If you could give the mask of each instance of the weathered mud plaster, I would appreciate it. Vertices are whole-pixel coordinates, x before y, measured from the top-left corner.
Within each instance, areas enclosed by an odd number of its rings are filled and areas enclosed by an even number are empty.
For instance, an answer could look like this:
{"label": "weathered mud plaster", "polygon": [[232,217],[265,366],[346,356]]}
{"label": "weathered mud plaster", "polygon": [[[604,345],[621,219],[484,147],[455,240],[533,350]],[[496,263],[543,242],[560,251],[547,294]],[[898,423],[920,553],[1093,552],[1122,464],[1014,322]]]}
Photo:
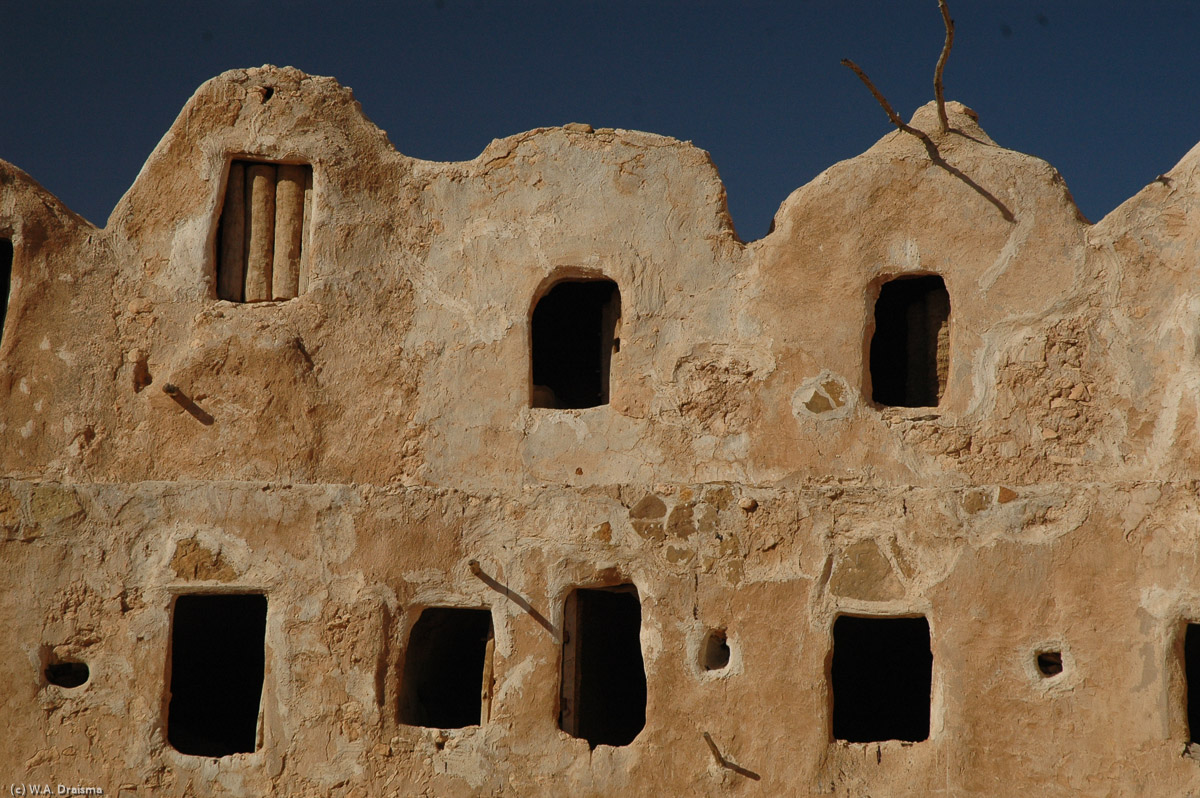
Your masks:
{"label": "weathered mud plaster", "polygon": [[[198,89],[102,230],[90,226],[15,167],[0,161],[0,235],[14,242],[12,295],[0,349],[0,698],[5,730],[0,769],[10,781],[101,786],[111,794],[198,795],[953,795],[1182,795],[1200,791],[1200,763],[1189,757],[1182,647],[1186,622],[1200,620],[1200,326],[1200,149],[1094,226],[1081,217],[1059,174],[1044,161],[996,146],[962,105],[948,104],[952,131],[939,134],[933,105],[912,118],[930,141],[893,131],[862,155],[831,167],[782,203],[769,236],[747,244],[735,235],[716,168],[702,150],[663,136],[575,124],[498,139],[472,162],[430,164],[400,155],[335,80],[269,67],[228,72]],[[268,595],[260,742],[254,752],[209,759],[175,752],[165,734],[172,599],[178,593],[251,591]],[[590,746],[558,729],[564,600],[575,587],[636,586],[647,684],[646,725],[628,747]],[[829,669],[833,621],[840,614],[925,616],[934,652],[928,740],[844,744],[832,738]],[[610,278],[621,290],[620,346],[611,356],[610,403],[581,411],[531,408],[529,315],[554,276]],[[495,635],[489,720],[447,731],[400,725],[397,707],[408,633],[424,606],[489,608]],[[218,227],[232,162],[311,165],[312,185],[287,195],[291,225],[303,213],[300,263],[288,252],[287,301],[234,302],[217,299]],[[880,285],[912,273],[941,275],[950,295],[949,371],[936,408],[882,408],[871,400],[869,346]],[[48,684],[43,669],[53,659],[87,662],[91,678],[78,688]],[[732,655],[723,670],[704,670],[699,653],[709,630],[725,630]],[[1048,678],[1036,655],[1059,652],[1064,671]],[[265,249],[246,268],[266,270]]]}

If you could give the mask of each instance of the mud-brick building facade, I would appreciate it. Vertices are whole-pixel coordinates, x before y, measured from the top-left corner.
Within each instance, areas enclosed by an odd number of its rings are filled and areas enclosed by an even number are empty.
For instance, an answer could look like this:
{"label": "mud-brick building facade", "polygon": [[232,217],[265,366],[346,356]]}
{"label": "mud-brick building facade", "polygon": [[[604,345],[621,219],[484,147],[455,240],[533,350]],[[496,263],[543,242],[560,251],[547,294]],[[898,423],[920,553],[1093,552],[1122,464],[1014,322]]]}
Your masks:
{"label": "mud-brick building facade", "polygon": [[197,90],[102,229],[90,226],[13,165],[0,162],[0,266],[7,303],[0,346],[0,770],[6,781],[103,787],[105,794],[369,796],[1185,795],[1200,790],[1188,690],[1200,697],[1200,537],[1200,148],[1095,225],[1084,219],[1052,166],[994,144],[969,109],[950,103],[947,133],[927,106],[911,122],[926,138],[896,131],[792,193],[765,239],[745,243],[734,233],[717,170],[702,150],[662,136],[574,124],[499,139],[469,163],[431,163],[400,155],[334,80],[270,67],[225,73]]}

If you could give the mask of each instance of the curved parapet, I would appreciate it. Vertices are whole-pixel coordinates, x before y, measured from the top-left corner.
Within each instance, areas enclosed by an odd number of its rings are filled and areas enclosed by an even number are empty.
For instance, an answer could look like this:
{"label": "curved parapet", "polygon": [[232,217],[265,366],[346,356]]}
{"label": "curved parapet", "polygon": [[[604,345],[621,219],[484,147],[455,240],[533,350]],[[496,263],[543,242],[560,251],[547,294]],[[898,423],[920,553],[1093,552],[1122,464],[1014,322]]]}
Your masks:
{"label": "curved parapet", "polygon": [[[744,246],[727,216],[724,187],[706,152],[664,136],[571,124],[497,139],[472,161],[436,164],[402,156],[364,115],[349,88],[285,67],[225,72],[195,92],[101,232],[97,232],[20,176],[4,196],[17,254],[5,368],[83,386],[53,393],[58,412],[77,421],[4,453],[14,472],[90,468],[121,478],[220,478],[453,485],[612,484],[630,478],[787,483],[835,479],[925,484],[993,478],[1022,482],[1119,474],[1139,446],[1151,461],[1189,421],[1187,375],[1162,359],[1187,346],[1186,324],[1159,315],[1188,313],[1186,295],[1161,296],[1188,264],[1189,159],[1091,231],[1053,166],[994,144],[969,108],[950,102],[951,130],[940,133],[933,103],[857,158],[834,165],[783,202],[769,236]],[[602,279],[612,282],[621,300],[606,328],[602,403],[575,411],[535,399],[531,326],[536,301],[556,282]],[[1128,314],[1142,312],[1178,343],[1137,355]],[[882,307],[896,291],[941,317],[916,338],[904,313]],[[6,426],[38,429],[35,391],[5,403]],[[30,281],[40,257],[43,286],[94,278],[95,288],[56,299]],[[43,324],[62,340],[52,368],[37,366]],[[70,304],[73,324],[62,325],[43,303]],[[1147,401],[1172,407],[1146,421]],[[905,399],[911,382],[925,380],[926,389]]]}
{"label": "curved parapet", "polygon": [[1088,256],[1101,279],[1104,336],[1108,339],[1115,370],[1106,391],[1119,406],[1124,425],[1116,437],[1130,477],[1162,479],[1195,479],[1200,439],[1200,200],[1200,144],[1184,156],[1179,163],[1105,217],[1088,232]]}

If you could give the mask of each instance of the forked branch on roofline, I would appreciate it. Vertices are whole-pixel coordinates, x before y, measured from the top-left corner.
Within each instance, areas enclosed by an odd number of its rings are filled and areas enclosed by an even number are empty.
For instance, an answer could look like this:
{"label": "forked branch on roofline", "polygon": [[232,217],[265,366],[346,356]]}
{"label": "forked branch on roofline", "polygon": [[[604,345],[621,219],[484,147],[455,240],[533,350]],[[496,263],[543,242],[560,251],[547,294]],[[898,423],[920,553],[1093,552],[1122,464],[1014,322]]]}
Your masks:
{"label": "forked branch on roofline", "polygon": [[[954,34],[954,24],[948,9],[947,0],[938,0],[939,5],[946,31],[945,41],[935,69],[934,82],[934,89],[941,132],[946,133],[949,129],[949,123],[945,108],[943,77],[945,65],[952,47]],[[887,114],[891,122],[900,130],[915,135],[920,135],[917,130],[906,124],[861,68],[850,59],[842,59],[841,64],[852,70],[866,86]]]}
{"label": "forked branch on roofline", "polygon": [[950,15],[946,0],[938,0],[939,5],[946,31],[944,45],[936,65],[934,79],[934,88],[942,134],[949,130],[949,123],[945,108],[943,77],[944,68],[953,44],[954,32],[954,23]]}

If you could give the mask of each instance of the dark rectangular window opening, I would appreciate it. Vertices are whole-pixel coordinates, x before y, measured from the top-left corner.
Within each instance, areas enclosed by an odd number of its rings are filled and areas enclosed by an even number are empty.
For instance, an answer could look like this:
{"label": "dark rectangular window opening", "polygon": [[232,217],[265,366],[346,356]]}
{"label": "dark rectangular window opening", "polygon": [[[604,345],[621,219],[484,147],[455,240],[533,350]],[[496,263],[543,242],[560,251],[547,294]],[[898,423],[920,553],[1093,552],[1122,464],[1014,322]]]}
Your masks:
{"label": "dark rectangular window opening", "polygon": [[833,737],[850,742],[871,742],[887,740],[920,741],[929,737],[932,675],[932,657],[929,626],[925,618],[839,616],[834,623],[831,680],[833,707]]}
{"label": "dark rectangular window opening", "polygon": [[400,722],[408,725],[448,729],[479,725],[489,719],[494,641],[490,610],[437,607],[424,609],[411,630],[406,650],[400,697]]}
{"label": "dark rectangular window opening", "polygon": [[14,247],[10,238],[0,238],[0,343],[3,343],[4,330],[11,290],[13,259],[14,261]]}
{"label": "dark rectangular window opening", "polygon": [[167,740],[180,753],[211,757],[256,751],[265,661],[266,596],[259,594],[193,594],[179,596],[175,602],[172,627],[170,661],[170,698],[167,720]]}
{"label": "dark rectangular window opening", "polygon": [[1186,628],[1184,640],[1184,655],[1186,700],[1189,735],[1189,742],[1194,743],[1200,742],[1200,624],[1189,623]]}
{"label": "dark rectangular window opening", "polygon": [[647,689],[641,646],[641,607],[636,587],[629,584],[611,588],[574,590],[569,596],[565,606],[560,727],[573,736],[585,739],[593,749],[598,745],[624,746],[632,742],[645,725]]}
{"label": "dark rectangular window opening", "polygon": [[943,279],[938,275],[894,279],[882,286],[875,307],[875,328],[870,344],[869,359],[873,401],[881,405],[904,407],[932,407],[938,405],[945,391],[948,376],[950,300]]}
{"label": "dark rectangular window opening", "polygon": [[605,279],[565,280],[554,285],[536,304],[531,319],[532,407],[568,409],[578,409],[606,405],[609,401],[611,356],[619,350],[618,327],[621,313],[620,294],[615,282]]}
{"label": "dark rectangular window opening", "polygon": [[217,298],[237,302],[254,302],[292,299],[306,290],[309,277],[308,254],[305,249],[311,222],[312,190],[312,168],[308,165],[235,160],[230,164],[216,239]]}

